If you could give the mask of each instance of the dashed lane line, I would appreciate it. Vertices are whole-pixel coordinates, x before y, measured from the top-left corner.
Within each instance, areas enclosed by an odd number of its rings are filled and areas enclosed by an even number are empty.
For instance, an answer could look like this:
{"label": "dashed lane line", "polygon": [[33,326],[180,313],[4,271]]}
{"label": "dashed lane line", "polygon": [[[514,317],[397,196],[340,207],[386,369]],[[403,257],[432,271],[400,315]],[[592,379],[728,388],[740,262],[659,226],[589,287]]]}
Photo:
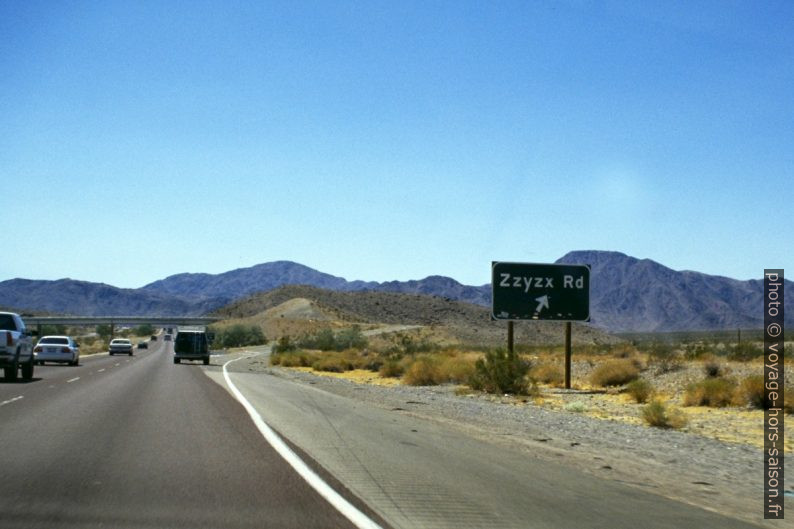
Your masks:
{"label": "dashed lane line", "polygon": [[0,406],[2,406],[15,402],[24,398],[24,396],[18,396],[11,399],[1,402],[0,401]]}
{"label": "dashed lane line", "polygon": [[81,377],[76,377],[66,381],[66,383],[70,383],[74,382],[81,379],[79,378]]}

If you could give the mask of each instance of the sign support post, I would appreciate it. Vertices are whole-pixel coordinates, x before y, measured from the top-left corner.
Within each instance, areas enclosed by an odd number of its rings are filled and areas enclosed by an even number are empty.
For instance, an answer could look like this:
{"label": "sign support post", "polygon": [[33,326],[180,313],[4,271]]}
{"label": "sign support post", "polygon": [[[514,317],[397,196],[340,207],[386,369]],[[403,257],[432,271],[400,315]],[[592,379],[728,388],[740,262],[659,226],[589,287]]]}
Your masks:
{"label": "sign support post", "polygon": [[565,328],[565,389],[571,389],[571,333],[572,325],[570,321],[567,321]]}
{"label": "sign support post", "polygon": [[590,265],[521,263],[493,261],[492,266],[492,301],[491,320],[508,320],[508,349],[512,355],[514,348],[514,320],[556,320],[565,322],[565,389],[571,389],[571,321],[590,321],[589,297],[590,293]]}

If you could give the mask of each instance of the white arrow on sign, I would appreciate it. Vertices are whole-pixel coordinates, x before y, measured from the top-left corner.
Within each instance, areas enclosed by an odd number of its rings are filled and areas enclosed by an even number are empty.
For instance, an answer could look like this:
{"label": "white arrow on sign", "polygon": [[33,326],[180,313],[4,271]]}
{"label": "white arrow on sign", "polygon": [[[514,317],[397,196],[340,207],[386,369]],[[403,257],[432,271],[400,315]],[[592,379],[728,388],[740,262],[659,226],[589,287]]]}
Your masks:
{"label": "white arrow on sign", "polygon": [[538,313],[545,307],[547,310],[549,307],[549,300],[548,295],[545,295],[534,299],[539,302],[535,312]]}

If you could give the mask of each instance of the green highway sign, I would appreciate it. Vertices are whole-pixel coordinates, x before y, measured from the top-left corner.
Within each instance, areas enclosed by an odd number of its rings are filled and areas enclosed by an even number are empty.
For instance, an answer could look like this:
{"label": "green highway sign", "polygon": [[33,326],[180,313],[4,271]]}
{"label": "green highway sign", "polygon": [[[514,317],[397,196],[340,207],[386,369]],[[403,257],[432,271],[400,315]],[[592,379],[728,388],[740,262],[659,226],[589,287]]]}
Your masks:
{"label": "green highway sign", "polygon": [[492,262],[492,320],[543,320],[590,321],[589,303],[590,281],[590,265],[540,264],[504,262]]}

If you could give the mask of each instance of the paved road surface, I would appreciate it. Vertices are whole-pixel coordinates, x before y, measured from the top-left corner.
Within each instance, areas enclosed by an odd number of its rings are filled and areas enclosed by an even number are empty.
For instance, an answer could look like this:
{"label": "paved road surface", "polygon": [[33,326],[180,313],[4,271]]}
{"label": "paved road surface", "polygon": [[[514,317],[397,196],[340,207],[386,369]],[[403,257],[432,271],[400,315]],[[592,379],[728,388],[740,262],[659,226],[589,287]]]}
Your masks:
{"label": "paved road surface", "polygon": [[155,342],[149,351],[136,350],[135,357],[101,355],[81,359],[82,367],[37,366],[33,383],[7,383],[0,378],[0,504],[0,528],[135,528],[351,527],[350,523],[298,477],[262,438],[241,406],[203,375],[199,365],[173,365],[170,343]]}
{"label": "paved road surface", "polygon": [[[152,350],[136,352],[134,358],[101,356],[83,359],[81,367],[53,366],[37,367],[35,381],[0,384],[0,528],[143,528],[216,527],[331,528],[352,526],[298,476],[265,442],[246,412],[227,390],[219,365],[172,364],[170,344],[158,342]],[[392,526],[402,528],[678,528],[746,528],[747,524],[516,452],[462,435],[457,431],[395,411],[381,409],[267,375],[250,373],[244,360],[229,365],[231,379],[267,422],[302,450],[316,468],[353,503],[361,499]]]}
{"label": "paved road surface", "polygon": [[[232,362],[227,367],[232,381],[271,426],[301,447],[395,527],[404,528],[496,529],[503,528],[593,528],[659,529],[676,528],[745,528],[754,526],[610,480],[602,479],[555,463],[528,457],[526,453],[463,435],[460,431],[395,410],[379,408],[274,376],[249,371],[248,361],[262,361],[260,357]],[[213,367],[205,372],[225,387],[220,369]]]}

